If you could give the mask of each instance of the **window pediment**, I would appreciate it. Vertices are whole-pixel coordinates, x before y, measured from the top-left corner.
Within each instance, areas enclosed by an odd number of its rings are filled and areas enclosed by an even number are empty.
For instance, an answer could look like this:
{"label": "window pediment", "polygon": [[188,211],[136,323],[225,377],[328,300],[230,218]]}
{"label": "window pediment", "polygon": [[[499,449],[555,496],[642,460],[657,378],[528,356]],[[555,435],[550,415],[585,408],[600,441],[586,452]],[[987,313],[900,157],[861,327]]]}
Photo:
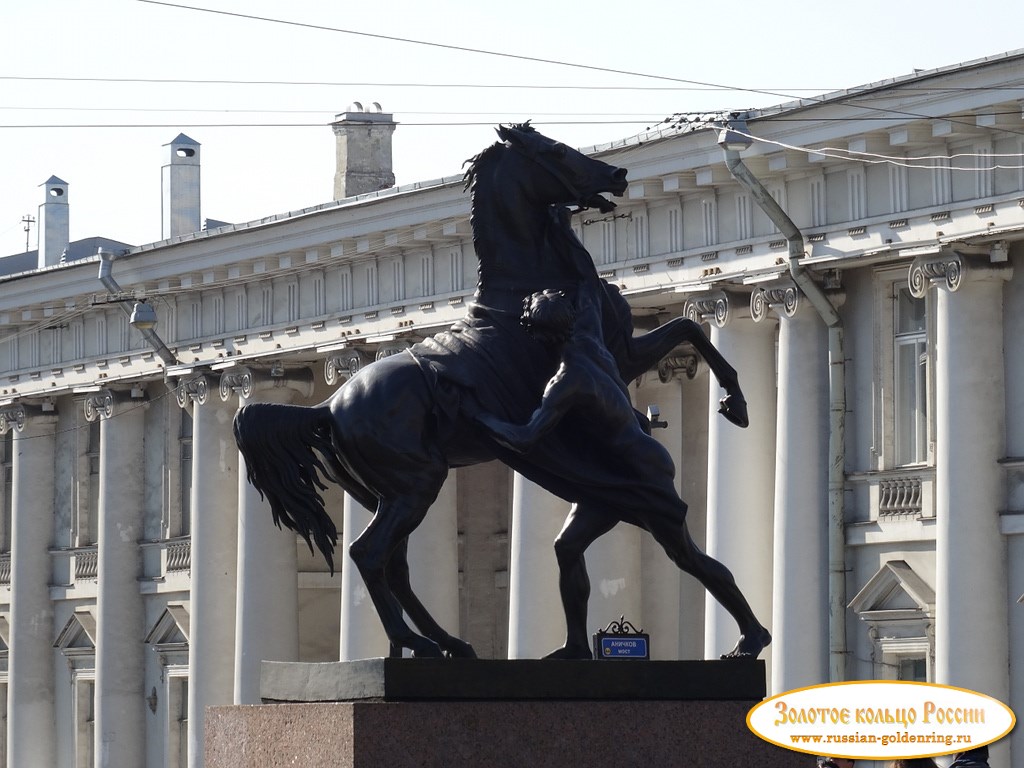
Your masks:
{"label": "window pediment", "polygon": [[58,648],[66,652],[77,649],[95,652],[96,634],[96,618],[90,609],[81,609],[74,612],[58,635],[53,647]]}
{"label": "window pediment", "polygon": [[884,563],[850,602],[849,607],[863,619],[871,622],[929,618],[934,616],[935,604],[935,592],[904,560],[895,560]]}

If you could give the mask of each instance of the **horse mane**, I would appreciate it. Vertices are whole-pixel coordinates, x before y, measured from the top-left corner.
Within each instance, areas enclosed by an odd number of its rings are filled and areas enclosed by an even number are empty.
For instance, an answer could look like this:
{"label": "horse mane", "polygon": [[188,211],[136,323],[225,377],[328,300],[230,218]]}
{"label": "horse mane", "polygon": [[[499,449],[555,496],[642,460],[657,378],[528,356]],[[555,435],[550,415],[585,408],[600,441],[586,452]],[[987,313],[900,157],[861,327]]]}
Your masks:
{"label": "horse mane", "polygon": [[[489,161],[502,149],[507,147],[502,140],[491,145],[472,157],[463,162],[463,166],[469,165],[463,176],[464,184],[464,191],[471,189],[478,172],[480,164]],[[523,133],[536,133],[536,129],[530,124],[530,119],[522,123],[510,123],[506,128]],[[500,136],[502,126],[497,127]]]}

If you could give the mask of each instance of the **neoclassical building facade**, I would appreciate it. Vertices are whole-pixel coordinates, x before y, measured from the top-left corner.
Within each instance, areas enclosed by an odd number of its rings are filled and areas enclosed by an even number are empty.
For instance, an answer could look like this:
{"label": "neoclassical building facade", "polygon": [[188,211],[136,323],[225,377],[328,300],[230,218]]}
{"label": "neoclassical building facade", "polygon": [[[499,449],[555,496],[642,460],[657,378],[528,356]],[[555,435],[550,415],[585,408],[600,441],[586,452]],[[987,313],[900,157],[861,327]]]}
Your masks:
{"label": "neoclassical building facade", "polygon": [[[630,385],[638,409],[652,407],[698,542],[729,567],[775,641],[765,653],[773,693],[837,679],[924,679],[979,690],[1024,711],[1024,321],[1024,51],[759,110],[666,124],[656,132],[587,151],[629,170],[630,187],[614,213],[578,213],[573,224],[603,277],[623,289],[641,329],[684,314],[705,323],[713,342],[739,371],[752,421],[743,431],[717,415],[718,385],[691,348],[680,348]],[[202,766],[204,707],[258,702],[262,659],[324,661],[385,655],[388,647],[365,590],[347,557],[334,577],[304,543],[274,527],[267,507],[248,484],[231,432],[232,414],[246,401],[319,403],[358,369],[451,325],[472,301],[476,272],[467,195],[460,176],[395,188],[389,165],[392,120],[379,109],[339,114],[336,199],[316,207],[247,223],[204,227],[200,215],[200,144],[182,134],[165,146],[163,239],[137,248],[106,241],[84,258],[67,241],[68,184],[55,175],[43,185],[39,252],[0,259],[0,699],[7,725],[0,740],[8,766]],[[413,576],[435,617],[491,658],[535,658],[561,644],[563,629],[552,546],[569,506],[496,462],[455,471],[409,546]],[[623,616],[649,633],[656,658],[715,658],[735,643],[736,625],[641,532],[621,525],[590,548],[592,630]],[[373,514],[335,488],[326,494],[346,546]],[[994,749],[993,766],[1024,760],[1024,738],[1015,734]],[[726,164],[730,153],[758,186],[741,183]],[[718,131],[730,117],[737,144]],[[788,218],[779,222],[759,188]]]}

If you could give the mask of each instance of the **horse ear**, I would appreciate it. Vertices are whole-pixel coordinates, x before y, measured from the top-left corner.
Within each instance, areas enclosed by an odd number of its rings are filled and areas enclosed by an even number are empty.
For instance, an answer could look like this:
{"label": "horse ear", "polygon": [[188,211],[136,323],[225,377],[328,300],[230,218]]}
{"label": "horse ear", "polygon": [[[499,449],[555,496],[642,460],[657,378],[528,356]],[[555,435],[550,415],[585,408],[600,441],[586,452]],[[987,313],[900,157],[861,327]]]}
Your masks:
{"label": "horse ear", "polygon": [[524,142],[520,131],[511,126],[500,125],[496,128],[499,138],[503,141],[522,146]]}

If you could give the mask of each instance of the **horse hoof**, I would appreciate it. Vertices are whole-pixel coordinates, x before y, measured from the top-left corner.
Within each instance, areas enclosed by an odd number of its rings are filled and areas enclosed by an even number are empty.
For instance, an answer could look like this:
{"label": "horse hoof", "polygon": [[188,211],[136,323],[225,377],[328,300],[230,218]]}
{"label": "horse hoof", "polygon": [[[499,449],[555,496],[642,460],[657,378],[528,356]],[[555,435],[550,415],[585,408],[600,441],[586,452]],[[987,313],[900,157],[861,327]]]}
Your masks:
{"label": "horse hoof", "polygon": [[412,652],[413,658],[443,658],[444,654],[438,644],[426,638],[422,638],[407,645]]}
{"label": "horse hoof", "polygon": [[741,428],[745,428],[749,426],[749,421],[746,402],[742,396],[738,395],[727,395],[720,400],[719,412],[730,422]]}
{"label": "horse hoof", "polygon": [[544,659],[565,660],[589,660],[593,658],[589,647],[568,646],[568,645],[555,650],[544,657]]}
{"label": "horse hoof", "polygon": [[477,655],[472,645],[458,638],[453,638],[444,644],[444,653],[447,658],[465,658],[476,659]]}

